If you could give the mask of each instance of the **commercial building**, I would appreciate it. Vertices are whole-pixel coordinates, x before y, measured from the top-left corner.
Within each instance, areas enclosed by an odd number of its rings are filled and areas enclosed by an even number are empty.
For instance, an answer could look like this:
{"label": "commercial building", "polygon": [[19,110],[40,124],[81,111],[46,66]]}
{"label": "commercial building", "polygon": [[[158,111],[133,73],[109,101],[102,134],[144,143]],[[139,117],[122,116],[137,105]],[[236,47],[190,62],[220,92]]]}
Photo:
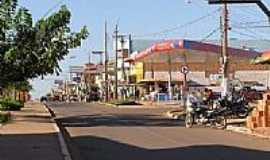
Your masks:
{"label": "commercial building", "polygon": [[[155,42],[138,52],[134,52],[127,60],[132,64],[130,77],[136,80],[136,84],[140,84],[142,96],[149,94],[152,90],[157,90],[161,92],[169,92],[173,96],[180,90],[184,80],[184,75],[180,72],[181,66],[186,65],[190,71],[187,75],[187,80],[191,86],[203,86],[207,87],[212,86],[219,86],[221,78],[220,67],[221,48],[219,45],[210,43],[204,43],[196,41],[184,40],[169,40],[165,41],[161,41]],[[244,82],[257,82],[267,87],[270,86],[269,74],[270,76],[269,65],[258,65],[250,64],[251,60],[261,55],[261,51],[255,51],[255,48],[248,48],[246,44],[245,47],[231,48],[229,50],[229,71],[231,79],[238,79]]]}

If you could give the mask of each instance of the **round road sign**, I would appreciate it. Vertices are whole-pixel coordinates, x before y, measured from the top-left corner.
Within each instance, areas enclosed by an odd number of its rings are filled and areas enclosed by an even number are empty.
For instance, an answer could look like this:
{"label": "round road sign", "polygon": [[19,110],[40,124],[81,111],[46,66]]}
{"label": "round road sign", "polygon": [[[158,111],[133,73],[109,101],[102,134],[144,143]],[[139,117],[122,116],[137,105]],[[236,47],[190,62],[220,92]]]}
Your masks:
{"label": "round road sign", "polygon": [[189,69],[187,65],[183,65],[182,67],[181,65],[181,73],[186,74],[190,73],[189,72]]}

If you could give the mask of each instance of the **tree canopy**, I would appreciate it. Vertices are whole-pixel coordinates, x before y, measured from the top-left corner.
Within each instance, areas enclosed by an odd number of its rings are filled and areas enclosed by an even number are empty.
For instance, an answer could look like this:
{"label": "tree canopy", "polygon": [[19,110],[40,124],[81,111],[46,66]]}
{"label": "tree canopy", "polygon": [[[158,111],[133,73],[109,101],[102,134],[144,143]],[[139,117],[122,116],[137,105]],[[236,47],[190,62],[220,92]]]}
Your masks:
{"label": "tree canopy", "polygon": [[11,82],[21,82],[29,79],[55,73],[57,74],[62,71],[59,65],[59,61],[64,59],[64,57],[68,54],[70,49],[75,48],[81,45],[81,41],[87,38],[88,34],[87,28],[85,26],[78,32],[72,32],[69,26],[71,17],[71,13],[65,5],[61,6],[60,10],[47,17],[43,17],[34,24],[31,13],[25,8],[18,5],[17,0],[1,0],[0,3],[0,73],[0,85],[4,85]]}

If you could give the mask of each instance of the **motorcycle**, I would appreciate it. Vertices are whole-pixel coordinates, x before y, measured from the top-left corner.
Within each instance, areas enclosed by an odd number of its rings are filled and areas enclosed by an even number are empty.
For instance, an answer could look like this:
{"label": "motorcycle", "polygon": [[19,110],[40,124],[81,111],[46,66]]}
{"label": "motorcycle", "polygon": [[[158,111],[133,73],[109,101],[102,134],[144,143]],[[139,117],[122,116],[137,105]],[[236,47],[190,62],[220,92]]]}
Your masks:
{"label": "motorcycle", "polygon": [[222,108],[226,108],[226,115],[238,118],[246,118],[248,115],[252,110],[253,109],[249,107],[248,104],[245,99],[244,96],[236,96],[233,98],[232,96],[230,97],[227,96],[220,100],[219,99],[219,104],[221,107]]}
{"label": "motorcycle", "polygon": [[191,128],[194,124],[201,125],[210,125],[210,126],[222,129],[226,128],[227,125],[227,121],[225,113],[226,109],[227,108],[216,107],[218,106],[214,104],[213,109],[209,109],[208,106],[206,106],[202,104],[191,96],[192,97],[188,97],[186,103],[186,112],[185,125],[187,128]]}

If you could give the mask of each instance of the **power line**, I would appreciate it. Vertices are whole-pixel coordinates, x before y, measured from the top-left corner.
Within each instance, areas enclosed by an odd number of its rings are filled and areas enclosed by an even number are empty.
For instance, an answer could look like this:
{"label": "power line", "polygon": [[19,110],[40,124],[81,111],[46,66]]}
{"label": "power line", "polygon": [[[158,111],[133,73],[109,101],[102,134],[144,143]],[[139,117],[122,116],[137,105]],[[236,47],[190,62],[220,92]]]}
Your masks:
{"label": "power line", "polygon": [[213,14],[218,12],[222,9],[221,8],[217,8],[219,9],[215,10],[212,12],[200,17],[193,20],[184,24],[174,27],[166,29],[163,30],[158,32],[148,33],[140,35],[135,35],[132,37],[148,37],[152,36],[159,35],[166,33],[168,34],[170,32],[183,28],[190,25],[194,24],[207,18],[211,16],[213,16]]}
{"label": "power line", "polygon": [[55,5],[48,9],[48,10],[42,17],[42,19],[46,17],[54,10],[61,4],[63,3],[63,0],[59,0]]}
{"label": "power line", "polygon": [[245,37],[253,38],[257,39],[257,37],[253,35],[245,33],[239,31],[233,30],[231,30],[231,32],[236,33],[242,36],[247,36]]}
{"label": "power line", "polygon": [[266,20],[263,20],[259,21],[255,21],[241,22],[239,22],[241,23],[237,22],[242,25],[254,24],[263,23],[267,23],[270,21]]}
{"label": "power line", "polygon": [[[265,36],[265,33],[263,33],[257,30],[256,32],[252,30],[252,28],[248,26],[238,25],[236,25],[232,24],[232,27],[235,28],[239,29],[243,29],[248,32],[252,34],[253,35],[258,36],[255,38],[259,37],[261,37],[257,39],[262,39],[260,38]],[[236,23],[234,21],[231,22]],[[268,27],[270,27],[269,24]]]}
{"label": "power line", "polygon": [[243,29],[251,28],[254,29],[267,28],[269,28],[270,26],[268,25],[255,25],[251,26],[253,25],[247,26],[249,25],[245,26],[239,26],[235,25],[234,28]]}
{"label": "power line", "polygon": [[239,12],[239,10],[235,10],[231,12],[231,16],[232,15],[230,19],[234,19],[236,21],[245,21],[246,22],[250,20],[254,20],[254,16],[250,16],[242,13],[243,12]]}
{"label": "power line", "polygon": [[238,6],[236,7],[232,7],[235,8],[239,11],[242,11],[244,13],[257,18],[259,14],[257,13],[261,13],[256,10],[254,10],[247,6]]}
{"label": "power line", "polygon": [[220,30],[220,27],[218,27],[213,30],[203,38],[200,42],[204,42],[205,41],[216,33]]}

